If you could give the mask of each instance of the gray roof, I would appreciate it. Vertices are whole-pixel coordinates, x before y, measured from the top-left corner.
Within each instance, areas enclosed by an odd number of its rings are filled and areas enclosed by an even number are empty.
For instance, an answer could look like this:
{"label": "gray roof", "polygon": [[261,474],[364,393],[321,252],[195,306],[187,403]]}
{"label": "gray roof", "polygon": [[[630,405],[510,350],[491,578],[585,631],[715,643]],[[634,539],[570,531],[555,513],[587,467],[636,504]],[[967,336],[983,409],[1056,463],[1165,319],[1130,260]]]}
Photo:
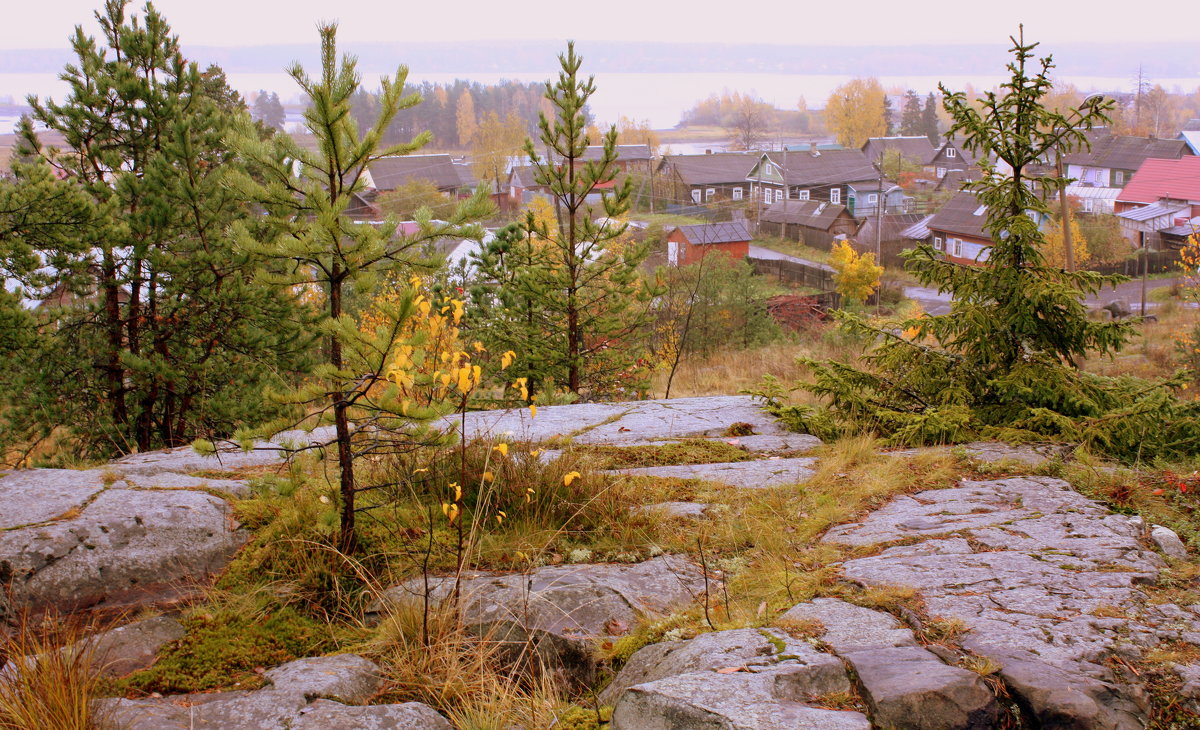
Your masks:
{"label": "gray roof", "polygon": [[[863,152],[859,148],[827,151],[790,153],[785,156],[781,153],[772,153],[764,156],[784,170],[787,183],[793,186],[814,186],[849,183],[874,179],[878,177],[877,171]],[[744,178],[748,180],[754,179],[752,168]]]}
{"label": "gray roof", "polygon": [[676,170],[681,180],[688,185],[725,184],[739,184],[745,182],[747,174],[756,164],[758,157],[748,153],[716,153],[712,154],[664,156],[662,164]]}
{"label": "gray roof", "polygon": [[[904,235],[907,231],[928,217],[920,214],[885,214],[882,218],[882,231],[878,238],[882,241],[892,241],[913,237]],[[877,217],[872,216],[867,218],[857,233],[857,240],[864,244],[873,245],[876,240]]]}
{"label": "gray roof", "polygon": [[935,151],[934,145],[930,143],[927,136],[900,136],[871,138],[862,146],[861,150],[870,161],[877,163],[884,151],[895,149],[899,151],[904,157],[914,161],[918,164],[925,164],[931,159]]}
{"label": "gray roof", "polygon": [[987,222],[986,209],[971,192],[960,192],[948,201],[932,218],[926,225],[932,231],[939,231],[986,240],[990,240],[990,234],[983,229]]}
{"label": "gray roof", "polygon": [[802,201],[788,200],[774,203],[766,207],[760,215],[760,221],[798,225],[824,231],[828,231],[840,216],[852,220],[845,206],[821,201]]}
{"label": "gray roof", "polygon": [[752,238],[743,221],[733,221],[719,223],[677,226],[677,228],[691,244],[711,244],[741,242],[748,242]]}
{"label": "gray roof", "polygon": [[918,221],[907,228],[900,232],[900,237],[915,240],[926,240],[931,234],[928,226],[934,216],[932,213],[923,217]]}
{"label": "gray roof", "polygon": [[458,189],[463,183],[458,170],[448,154],[426,154],[381,158],[370,165],[371,178],[378,190],[392,190],[414,180],[428,180],[442,190]]}
{"label": "gray roof", "polygon": [[1134,221],[1142,222],[1165,216],[1179,214],[1187,208],[1178,204],[1162,203],[1155,203],[1144,206],[1127,210],[1117,214],[1118,217]]}
{"label": "gray roof", "polygon": [[1191,154],[1191,150],[1183,139],[1164,139],[1106,134],[1091,138],[1091,149],[1076,151],[1064,157],[1064,163],[1095,167],[1122,170],[1138,170],[1147,159],[1177,159],[1186,154]]}
{"label": "gray roof", "polygon": [[[645,144],[629,144],[627,145],[616,145],[617,160],[624,161],[651,160],[651,154],[649,146]],[[586,150],[582,159],[587,161],[600,159],[604,147],[600,145],[590,145]]]}

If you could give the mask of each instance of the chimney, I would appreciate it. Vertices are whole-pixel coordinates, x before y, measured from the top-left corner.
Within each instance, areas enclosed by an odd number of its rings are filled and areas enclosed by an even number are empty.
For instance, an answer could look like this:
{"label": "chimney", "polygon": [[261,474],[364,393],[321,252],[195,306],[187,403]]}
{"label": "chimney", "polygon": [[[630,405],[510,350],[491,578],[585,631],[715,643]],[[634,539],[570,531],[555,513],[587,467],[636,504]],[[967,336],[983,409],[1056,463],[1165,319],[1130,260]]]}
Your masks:
{"label": "chimney", "polygon": [[712,154],[712,150],[710,149],[706,149],[705,152],[706,155],[710,155]]}

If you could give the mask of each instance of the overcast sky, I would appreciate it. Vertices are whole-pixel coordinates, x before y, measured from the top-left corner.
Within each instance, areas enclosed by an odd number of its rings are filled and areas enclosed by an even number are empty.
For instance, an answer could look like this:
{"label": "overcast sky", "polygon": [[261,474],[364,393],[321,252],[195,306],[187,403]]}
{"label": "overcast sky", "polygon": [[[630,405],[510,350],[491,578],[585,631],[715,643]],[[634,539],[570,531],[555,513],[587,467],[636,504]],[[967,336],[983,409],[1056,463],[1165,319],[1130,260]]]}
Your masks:
{"label": "overcast sky", "polygon": [[[322,0],[160,0],[155,3],[185,44],[235,46],[315,42],[317,21],[339,20],[339,41],[436,41],[502,39],[767,42],[783,44],[908,45],[924,43],[1003,43],[1022,21],[1026,27],[1026,37],[1046,42],[1195,42],[1196,0],[1162,0],[1146,6],[1035,0],[876,0],[809,2],[615,2],[556,0],[521,0],[513,3],[494,0],[359,0],[355,2]],[[97,29],[92,16],[103,0],[47,0],[6,3],[0,28],[0,48],[64,48],[75,25],[82,24],[93,35]],[[142,1],[129,4],[141,13]]]}

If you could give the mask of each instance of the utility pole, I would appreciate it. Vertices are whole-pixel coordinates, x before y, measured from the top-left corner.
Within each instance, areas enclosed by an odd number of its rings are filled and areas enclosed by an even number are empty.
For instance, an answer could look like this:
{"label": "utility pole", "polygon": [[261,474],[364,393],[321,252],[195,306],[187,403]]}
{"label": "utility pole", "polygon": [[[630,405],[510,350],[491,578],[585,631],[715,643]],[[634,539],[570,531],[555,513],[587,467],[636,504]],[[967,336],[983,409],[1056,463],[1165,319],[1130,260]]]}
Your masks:
{"label": "utility pole", "polygon": [[1069,272],[1075,271],[1075,266],[1069,205],[1065,189],[1065,180],[1061,150],[1061,145],[1055,145],[1057,177],[1064,182],[1064,186],[1059,190],[1060,208],[1060,218],[1064,249],[1065,269]]}

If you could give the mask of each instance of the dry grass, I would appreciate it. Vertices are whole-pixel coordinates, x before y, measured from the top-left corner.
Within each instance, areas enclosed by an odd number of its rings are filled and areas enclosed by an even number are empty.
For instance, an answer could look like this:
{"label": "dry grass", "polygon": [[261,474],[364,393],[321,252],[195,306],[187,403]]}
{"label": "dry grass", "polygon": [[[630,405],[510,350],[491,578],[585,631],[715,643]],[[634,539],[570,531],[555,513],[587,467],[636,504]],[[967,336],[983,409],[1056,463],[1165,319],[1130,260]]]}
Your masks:
{"label": "dry grass", "polygon": [[[793,383],[801,378],[804,370],[796,364],[796,358],[802,356],[818,359],[830,359],[854,363],[862,353],[862,344],[846,336],[831,325],[821,323],[812,331],[758,348],[719,352],[707,357],[685,357],[681,362],[672,384],[672,397],[689,397],[736,394],[758,385],[763,375],[771,375],[786,383]],[[650,391],[657,395],[665,391],[666,373],[658,373]],[[804,394],[796,394],[797,402],[810,402]]]}
{"label": "dry grass", "polygon": [[100,695],[103,682],[103,667],[92,642],[80,641],[90,633],[89,627],[47,615],[37,624],[27,615],[19,618],[18,625],[0,644],[0,665],[8,664],[0,671],[0,730],[96,730],[105,727],[104,717],[93,708],[91,701]]}
{"label": "dry grass", "polygon": [[1110,357],[1092,356],[1085,361],[1084,369],[1101,375],[1112,376],[1126,375],[1151,379],[1168,377],[1174,373],[1178,366],[1176,348],[1176,336],[1194,326],[1198,315],[1196,310],[1171,306],[1162,306],[1153,312],[1158,318],[1158,322],[1149,322],[1138,325],[1138,335],[1120,352]]}

